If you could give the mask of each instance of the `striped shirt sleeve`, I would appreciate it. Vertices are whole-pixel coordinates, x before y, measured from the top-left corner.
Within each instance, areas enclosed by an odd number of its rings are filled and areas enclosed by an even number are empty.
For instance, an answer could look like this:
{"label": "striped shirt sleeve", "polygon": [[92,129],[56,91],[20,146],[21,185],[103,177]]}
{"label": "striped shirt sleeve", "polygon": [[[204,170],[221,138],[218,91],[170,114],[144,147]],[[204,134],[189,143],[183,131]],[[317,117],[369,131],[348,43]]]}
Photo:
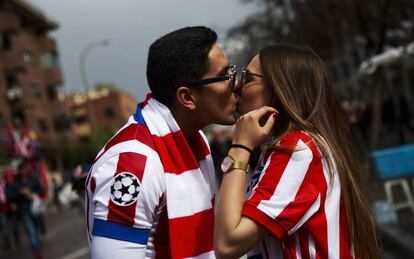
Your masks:
{"label": "striped shirt sleeve", "polygon": [[104,149],[99,155],[92,168],[87,181],[87,208],[89,237],[97,236],[139,244],[146,246],[153,225],[156,212],[159,207],[161,198],[165,190],[162,165],[158,155],[152,146],[147,130],[138,123],[130,123],[116,134],[106,145]]}
{"label": "striped shirt sleeve", "polygon": [[295,152],[285,152],[275,151],[269,156],[261,174],[260,178],[251,195],[245,203],[242,214],[256,221],[269,230],[276,238],[281,239],[285,236],[294,232],[304,224],[320,207],[320,193],[312,181],[312,175],[319,172],[313,166],[316,160],[320,158],[309,145],[310,139],[297,134],[295,135],[289,135],[282,140],[281,145],[288,147],[296,147]]}

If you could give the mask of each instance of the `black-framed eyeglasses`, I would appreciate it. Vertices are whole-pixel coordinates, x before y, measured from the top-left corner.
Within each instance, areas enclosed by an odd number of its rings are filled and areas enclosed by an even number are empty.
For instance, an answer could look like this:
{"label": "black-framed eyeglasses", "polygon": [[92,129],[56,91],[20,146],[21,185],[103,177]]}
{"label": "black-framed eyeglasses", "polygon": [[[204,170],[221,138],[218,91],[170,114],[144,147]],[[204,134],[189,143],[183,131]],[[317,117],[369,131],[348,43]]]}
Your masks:
{"label": "black-framed eyeglasses", "polygon": [[244,85],[250,81],[249,78],[249,76],[254,76],[262,78],[265,78],[265,76],[255,73],[253,73],[248,70],[244,68],[243,67],[241,74],[240,80],[240,84],[243,86]]}
{"label": "black-framed eyeglasses", "polygon": [[236,65],[232,65],[229,67],[230,75],[217,77],[210,78],[198,80],[186,83],[184,84],[189,87],[201,86],[210,84],[223,81],[230,80],[230,87],[233,92],[235,85],[237,73],[237,69]]}

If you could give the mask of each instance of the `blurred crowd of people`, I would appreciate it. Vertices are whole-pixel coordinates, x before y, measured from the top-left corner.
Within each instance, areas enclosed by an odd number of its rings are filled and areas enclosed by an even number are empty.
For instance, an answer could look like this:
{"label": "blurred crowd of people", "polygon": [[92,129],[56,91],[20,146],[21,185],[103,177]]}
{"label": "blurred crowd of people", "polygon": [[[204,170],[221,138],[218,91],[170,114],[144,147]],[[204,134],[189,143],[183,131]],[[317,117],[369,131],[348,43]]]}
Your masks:
{"label": "blurred crowd of people", "polygon": [[1,148],[5,150],[10,161],[5,167],[0,168],[0,231],[2,236],[0,245],[7,250],[21,247],[21,228],[23,228],[29,242],[35,258],[42,258],[41,240],[46,237],[45,213],[48,207],[48,201],[50,200],[56,211],[60,211],[64,205],[74,205],[79,207],[82,215],[84,208],[84,186],[86,177],[90,167],[89,163],[78,164],[72,169],[70,175],[65,179],[60,179],[54,175],[49,175],[47,164],[43,155],[42,147],[37,140],[34,132],[27,129],[17,130],[11,127],[4,128]]}
{"label": "blurred crowd of people", "polygon": [[48,198],[49,182],[48,170],[39,144],[36,139],[35,133],[25,129],[19,131],[10,127],[5,129],[3,136],[3,147],[6,151],[10,159],[10,163],[0,171],[0,227],[2,235],[2,246],[6,249],[18,248],[21,244],[21,239],[20,228],[23,226],[35,258],[42,258],[41,239],[46,233],[46,227],[44,218],[44,214],[46,210]]}

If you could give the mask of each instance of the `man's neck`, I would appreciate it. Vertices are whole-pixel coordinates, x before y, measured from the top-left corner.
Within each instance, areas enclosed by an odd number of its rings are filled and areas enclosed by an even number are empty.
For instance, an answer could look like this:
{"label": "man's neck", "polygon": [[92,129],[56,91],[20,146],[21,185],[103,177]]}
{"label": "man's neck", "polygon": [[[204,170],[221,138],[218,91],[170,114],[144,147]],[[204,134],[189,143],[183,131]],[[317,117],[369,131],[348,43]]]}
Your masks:
{"label": "man's neck", "polygon": [[193,115],[178,109],[171,109],[171,112],[178,125],[186,138],[191,136],[197,132],[203,127],[199,122],[196,117],[196,116]]}

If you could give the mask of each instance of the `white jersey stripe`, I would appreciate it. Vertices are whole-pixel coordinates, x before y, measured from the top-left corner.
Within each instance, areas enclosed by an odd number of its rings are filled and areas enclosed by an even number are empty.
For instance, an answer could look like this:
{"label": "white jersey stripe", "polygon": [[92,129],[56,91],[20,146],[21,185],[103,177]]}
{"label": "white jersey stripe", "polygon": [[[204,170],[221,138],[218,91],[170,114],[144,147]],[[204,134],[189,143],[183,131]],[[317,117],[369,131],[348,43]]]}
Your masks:
{"label": "white jersey stripe", "polygon": [[93,197],[93,202],[95,205],[95,212],[94,217],[99,219],[106,220],[109,212],[108,206],[110,198],[110,193],[111,195],[110,189],[112,182],[114,178],[113,176],[116,171],[119,158],[119,155],[116,155],[105,161],[107,162],[102,165],[103,166],[98,167],[94,167],[93,174],[96,184],[96,190]]}
{"label": "white jersey stripe", "polygon": [[313,238],[309,232],[309,238],[308,242],[309,248],[309,255],[310,259],[316,259],[316,251],[315,242]]}
{"label": "white jersey stripe", "polygon": [[[173,198],[167,205],[168,208],[169,218],[177,218],[192,215],[205,210],[212,208],[211,197],[207,200],[205,196],[213,189],[207,184],[207,180],[198,168],[184,172],[178,175],[166,173],[164,177],[165,179],[166,188],[171,191],[167,194]],[[170,187],[174,185],[174,189]]]}
{"label": "white jersey stripe", "polygon": [[306,146],[302,140],[299,140],[296,146],[300,148],[300,150],[293,153],[279,182],[270,200],[262,200],[258,206],[258,208],[265,213],[274,220],[278,216],[291,201],[293,201],[299,189],[308,170],[308,168],[313,157],[312,152],[308,146]]}
{"label": "white jersey stripe", "polygon": [[[136,140],[129,140],[120,143],[113,146],[109,149],[95,162],[94,167],[96,168],[100,167],[103,163],[105,163],[107,159],[114,155],[125,152],[134,152],[134,150],[139,150],[140,154],[144,155],[148,157],[152,157],[153,156],[158,157],[158,153],[157,153],[151,148],[145,144],[140,142]],[[92,174],[96,177],[95,173]]]}
{"label": "white jersey stripe", "polygon": [[192,257],[188,257],[186,258],[202,259],[214,259],[216,258],[215,255],[214,251],[209,251],[211,252],[207,252],[197,256]]}
{"label": "white jersey stripe", "polygon": [[[142,111],[142,115],[149,129],[152,134],[157,133],[156,135],[162,137],[172,132],[176,132],[180,130],[180,129],[175,120],[172,116],[171,112],[165,106],[160,103],[156,102],[154,99],[150,99],[145,107]],[[166,109],[160,109],[160,106],[164,106]]]}
{"label": "white jersey stripe", "polygon": [[151,222],[147,220],[154,217],[154,212],[150,205],[158,204],[160,197],[165,189],[165,184],[163,178],[163,168],[161,162],[152,156],[147,156],[148,160],[145,167],[141,185],[141,191],[138,196],[138,202],[136,203],[135,222],[135,227],[142,227],[142,226],[150,228],[151,226]]}
{"label": "white jersey stripe", "polygon": [[295,233],[294,235],[295,239],[296,257],[298,259],[302,259],[301,250],[299,238],[299,233]]}
{"label": "white jersey stripe", "polygon": [[[324,174],[327,184],[328,189],[326,194],[325,205],[325,212],[327,223],[327,240],[329,249],[328,258],[340,258],[340,233],[339,226],[338,222],[340,221],[340,197],[341,193],[339,179],[336,173],[333,175],[333,179],[329,172],[329,168],[327,163],[325,159],[322,160]],[[332,178],[332,183],[330,183]]]}
{"label": "white jersey stripe", "polygon": [[215,198],[213,197],[215,193],[216,188],[215,179],[215,172],[213,167],[212,169],[209,165],[209,164],[213,164],[213,162],[211,154],[209,154],[206,158],[205,160],[200,161],[200,163],[199,163],[201,171],[204,172],[209,172],[208,174],[204,174],[204,173],[202,175],[205,180],[206,184],[209,185],[210,189],[210,192],[208,193],[212,194],[211,199]]}

